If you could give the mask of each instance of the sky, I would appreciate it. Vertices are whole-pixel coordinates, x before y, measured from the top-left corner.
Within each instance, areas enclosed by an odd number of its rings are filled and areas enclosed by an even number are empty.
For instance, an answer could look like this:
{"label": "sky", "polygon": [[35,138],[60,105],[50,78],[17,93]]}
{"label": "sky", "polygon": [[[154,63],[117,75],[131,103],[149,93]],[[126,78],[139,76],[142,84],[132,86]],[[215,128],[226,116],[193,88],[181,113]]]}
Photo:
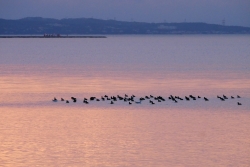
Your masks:
{"label": "sky", "polygon": [[7,19],[18,19],[26,17],[38,17],[62,19],[63,18],[86,18],[109,19],[113,19],[121,21],[133,21],[155,23],[162,22],[166,22],[170,23],[175,22],[202,22],[216,24],[222,24],[222,20],[225,19],[225,25],[233,25],[250,27],[250,0],[0,0],[0,18]]}

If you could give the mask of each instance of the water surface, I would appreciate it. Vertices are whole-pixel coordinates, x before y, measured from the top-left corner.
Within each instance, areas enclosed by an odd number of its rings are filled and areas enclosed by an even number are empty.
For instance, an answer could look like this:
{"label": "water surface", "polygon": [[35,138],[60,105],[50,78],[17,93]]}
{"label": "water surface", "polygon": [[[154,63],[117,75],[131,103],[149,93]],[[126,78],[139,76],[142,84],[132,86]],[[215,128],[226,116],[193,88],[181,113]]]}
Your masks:
{"label": "water surface", "polygon": [[[250,112],[250,36],[236,35],[174,35],[172,36],[110,36],[104,39],[0,39],[0,125],[0,163],[4,166],[150,166],[248,166],[250,162]],[[136,100],[146,95],[162,96],[167,99],[171,95],[183,97],[190,95],[210,98],[206,103],[202,98],[195,101],[178,101],[178,103],[168,100],[151,105],[148,101],[131,105],[120,101],[111,106],[110,101],[99,102],[94,101],[87,105],[82,103],[83,98],[93,96],[100,97],[106,95],[136,95]],[[54,104],[51,100],[55,97],[69,99],[72,95],[78,99],[77,103],[70,102],[69,104],[59,101]],[[223,102],[215,97],[224,95],[230,97],[240,95],[241,98],[229,99]],[[238,107],[237,102],[243,103]]]}

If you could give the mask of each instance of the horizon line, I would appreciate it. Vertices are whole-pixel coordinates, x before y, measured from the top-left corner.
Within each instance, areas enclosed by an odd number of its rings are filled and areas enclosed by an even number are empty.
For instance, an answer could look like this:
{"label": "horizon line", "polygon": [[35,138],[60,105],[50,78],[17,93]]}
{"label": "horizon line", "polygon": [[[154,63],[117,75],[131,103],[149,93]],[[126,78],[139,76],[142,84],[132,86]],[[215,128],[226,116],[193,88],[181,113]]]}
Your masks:
{"label": "horizon line", "polygon": [[189,22],[185,21],[181,22],[152,22],[136,21],[126,21],[116,20],[116,18],[110,19],[104,19],[89,17],[90,18],[83,17],[67,18],[69,17],[59,19],[57,18],[51,18],[45,17],[36,16],[32,17],[25,17],[17,19],[8,19],[0,18],[0,19],[7,20],[19,20],[31,18],[35,18],[48,19],[60,20],[73,19],[92,19],[96,20],[111,21],[123,22],[134,23],[139,23],[156,24],[183,24],[187,23],[185,24],[199,23],[212,25],[216,25],[230,27],[241,27],[250,28],[250,27],[245,26],[233,25],[226,25],[213,23],[201,22]]}

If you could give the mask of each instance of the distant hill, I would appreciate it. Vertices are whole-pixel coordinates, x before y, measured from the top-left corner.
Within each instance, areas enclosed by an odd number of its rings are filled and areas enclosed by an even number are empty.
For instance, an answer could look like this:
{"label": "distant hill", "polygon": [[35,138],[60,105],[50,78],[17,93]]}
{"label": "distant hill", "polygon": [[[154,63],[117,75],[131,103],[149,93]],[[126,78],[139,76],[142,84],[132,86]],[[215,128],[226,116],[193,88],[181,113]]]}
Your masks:
{"label": "distant hill", "polygon": [[250,27],[230,26],[226,26],[213,24],[199,23],[156,23],[134,22],[130,22],[111,20],[104,20],[88,18],[66,19],[60,19],[62,20],[55,19],[35,17],[22,18],[24,19],[12,20],[0,19],[0,35],[26,34],[45,34],[43,33],[52,34],[111,34],[250,34]]}

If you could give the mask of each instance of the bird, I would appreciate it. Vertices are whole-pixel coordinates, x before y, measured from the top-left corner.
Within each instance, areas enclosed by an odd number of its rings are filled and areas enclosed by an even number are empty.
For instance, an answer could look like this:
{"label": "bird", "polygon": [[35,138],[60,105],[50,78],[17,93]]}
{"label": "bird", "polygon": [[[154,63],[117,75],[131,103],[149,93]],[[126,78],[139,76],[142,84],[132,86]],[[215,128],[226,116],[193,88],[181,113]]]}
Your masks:
{"label": "bird", "polygon": [[130,105],[133,103],[129,102],[129,106]]}
{"label": "bird", "polygon": [[95,99],[97,97],[90,97],[90,99],[91,101]]}
{"label": "bird", "polygon": [[165,101],[165,99],[163,97],[159,96],[159,97],[161,101]]}
{"label": "bird", "polygon": [[56,102],[59,101],[54,97],[55,98],[51,101]]}
{"label": "bird", "polygon": [[62,99],[61,97],[61,101],[64,101],[63,97]]}
{"label": "bird", "polygon": [[228,99],[227,96],[223,95],[224,100],[225,99]]}
{"label": "bird", "polygon": [[110,104],[114,104],[114,102],[112,100]]}
{"label": "bird", "polygon": [[236,104],[241,105],[243,105],[239,102]]}
{"label": "bird", "polygon": [[194,98],[194,96],[193,95],[189,95],[190,98]]}
{"label": "bird", "polygon": [[225,101],[225,99],[221,97],[218,98],[222,101]]}
{"label": "bird", "polygon": [[209,101],[205,96],[204,99],[205,101]]}
{"label": "bird", "polygon": [[140,101],[144,100],[146,99],[142,97],[141,96]]}
{"label": "bird", "polygon": [[89,104],[89,102],[84,100],[83,103],[88,104]]}
{"label": "bird", "polygon": [[241,98],[238,94],[237,97],[237,98]]}
{"label": "bird", "polygon": [[231,99],[234,99],[233,95],[232,97],[231,95]]}
{"label": "bird", "polygon": [[78,101],[77,100],[75,97],[71,97],[71,98],[73,101],[74,102]]}
{"label": "bird", "polygon": [[68,99],[67,101],[66,99],[66,103],[69,103]]}

